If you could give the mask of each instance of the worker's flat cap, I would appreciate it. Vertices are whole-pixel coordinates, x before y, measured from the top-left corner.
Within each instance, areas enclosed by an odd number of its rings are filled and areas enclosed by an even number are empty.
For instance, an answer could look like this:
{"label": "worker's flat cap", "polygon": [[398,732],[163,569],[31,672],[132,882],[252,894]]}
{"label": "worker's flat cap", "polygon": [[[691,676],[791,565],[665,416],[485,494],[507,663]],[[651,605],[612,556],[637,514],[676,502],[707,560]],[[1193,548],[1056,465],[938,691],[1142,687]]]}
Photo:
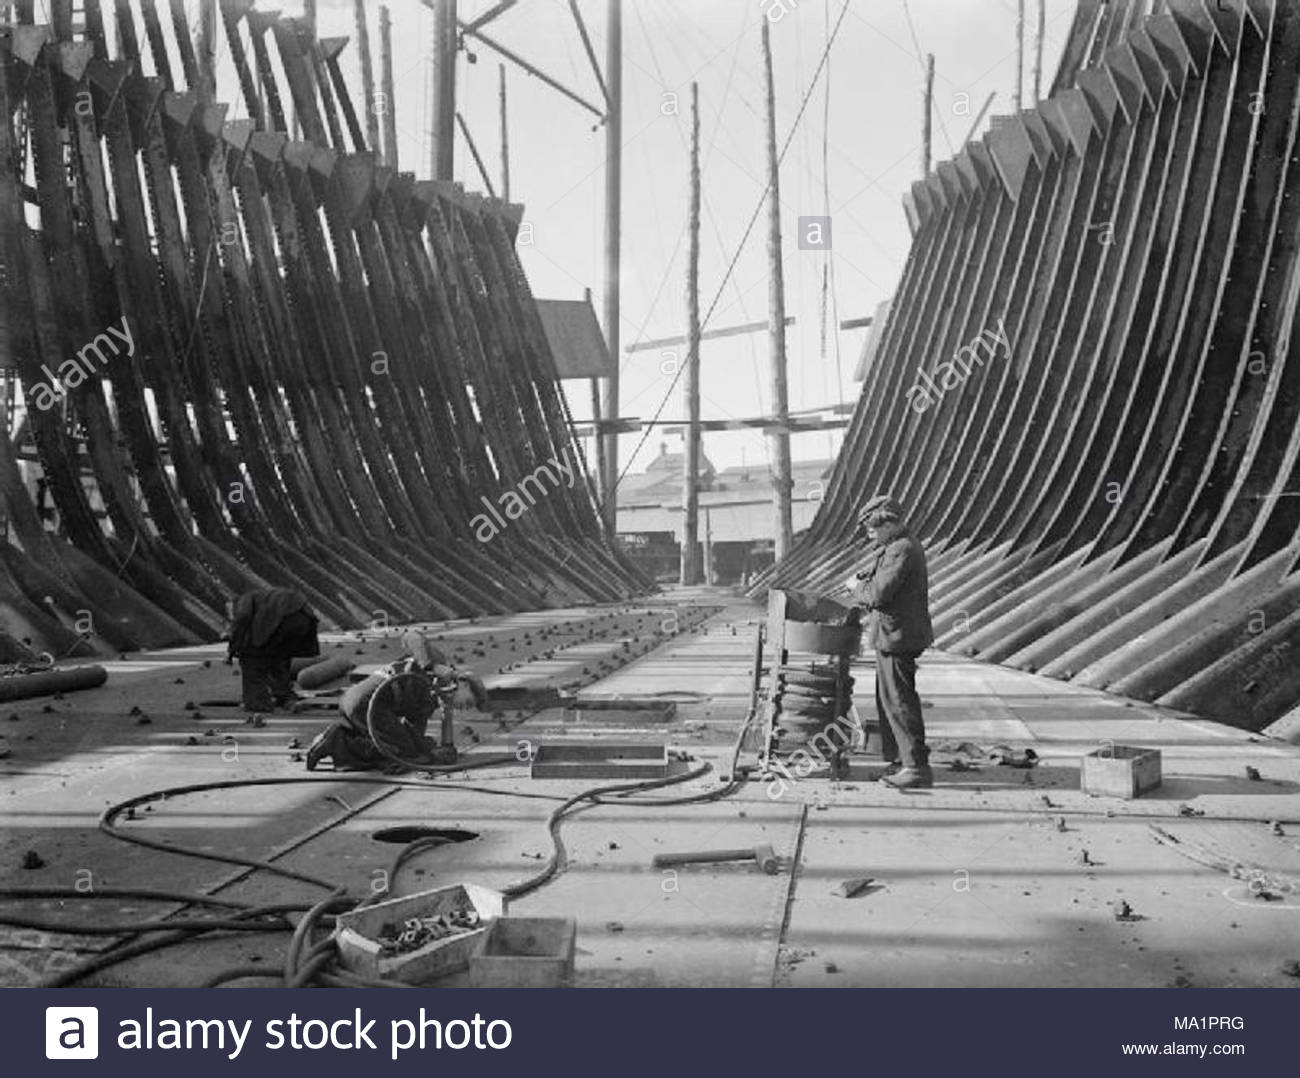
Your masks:
{"label": "worker's flat cap", "polygon": [[860,509],[857,515],[857,520],[860,526],[875,521],[893,520],[897,521],[902,519],[903,513],[902,507],[898,501],[891,496],[880,494],[869,499]]}

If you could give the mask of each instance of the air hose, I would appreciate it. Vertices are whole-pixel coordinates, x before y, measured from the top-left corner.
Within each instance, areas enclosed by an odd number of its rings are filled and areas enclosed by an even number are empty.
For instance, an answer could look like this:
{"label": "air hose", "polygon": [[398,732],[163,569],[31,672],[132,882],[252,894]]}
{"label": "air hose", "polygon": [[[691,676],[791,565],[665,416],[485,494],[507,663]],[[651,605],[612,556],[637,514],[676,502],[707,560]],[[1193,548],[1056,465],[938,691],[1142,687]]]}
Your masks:
{"label": "air hose", "polygon": [[[99,828],[110,837],[158,851],[257,869],[329,890],[328,898],[310,907],[303,903],[254,906],[198,894],[148,889],[109,889],[85,894],[70,888],[0,889],[0,898],[50,898],[87,899],[128,897],[214,906],[232,911],[228,917],[179,921],[151,920],[110,926],[118,932],[158,933],[151,938],[131,940],[59,974],[43,986],[63,987],[131,958],[194,940],[210,932],[289,931],[291,926],[281,915],[293,912],[304,913],[295,927],[281,983],[315,983],[343,987],[396,987],[391,982],[377,982],[329,968],[337,958],[330,940],[313,943],[303,956],[303,948],[317,927],[331,928],[336,912],[380,900],[381,894],[356,902],[335,884],[268,861],[211,852],[131,834],[114,825],[119,815],[140,804],[215,790],[309,783],[357,783],[419,789],[452,789],[500,796],[560,801],[546,821],[554,850],[546,866],[537,874],[508,888],[506,894],[516,898],[538,889],[561,872],[566,860],[560,832],[564,819],[584,805],[686,804],[729,796],[740,785],[734,780],[718,790],[686,798],[639,801],[628,795],[691,781],[712,769],[706,764],[678,776],[595,788],[566,799],[554,795],[467,785],[334,775],[226,781],[185,785],[138,795],[109,807],[100,815]],[[92,924],[43,921],[0,913],[0,923],[15,923],[44,930],[83,934],[110,934],[92,931]],[[269,971],[251,966],[220,973],[207,984],[222,984],[244,977],[270,977]],[[405,861],[433,845],[427,838],[405,846],[394,863],[391,881]],[[445,770],[465,770],[463,765]]]}
{"label": "air hose", "polygon": [[[570,797],[465,784],[352,775],[332,775],[233,780],[182,785],[138,795],[106,808],[99,819],[98,828],[112,838],[162,852],[256,869],[322,888],[330,894],[313,905],[298,903],[257,906],[200,894],[137,888],[109,888],[86,893],[70,888],[0,889],[0,898],[64,898],[70,899],[137,898],[219,908],[230,913],[213,919],[152,920],[107,926],[51,922],[0,914],[0,921],[44,930],[78,934],[157,933],[150,938],[133,938],[54,977],[44,987],[62,987],[129,959],[195,940],[211,932],[293,931],[279,978],[287,987],[319,984],[335,987],[408,987],[390,982],[374,981],[334,968],[338,955],[332,939],[312,940],[318,928],[331,929],[338,913],[380,901],[387,894],[373,894],[357,902],[336,884],[268,861],[197,849],[129,833],[116,826],[118,816],[138,806],[194,793],[268,786],[344,783],[415,789],[447,789],[524,799],[559,801],[545,823],[554,851],[538,873],[505,889],[507,897],[518,898],[538,890],[562,871],[568,860],[560,833],[565,819],[582,809],[605,805],[666,807],[715,801],[729,797],[745,784],[736,774],[741,745],[758,709],[752,703],[735,743],[727,783],[714,790],[677,798],[636,798],[636,794],[694,781],[713,769],[707,763],[676,776],[595,787]],[[521,763],[513,754],[435,767],[424,762],[405,760],[388,751],[375,736],[369,712],[368,728],[378,750],[396,764],[425,773],[442,773]],[[389,873],[389,890],[406,861],[447,840],[433,837],[418,839],[400,850]],[[250,965],[225,970],[208,979],[206,987],[243,979],[276,976],[265,969]],[[303,913],[296,925],[290,925],[284,914]]]}

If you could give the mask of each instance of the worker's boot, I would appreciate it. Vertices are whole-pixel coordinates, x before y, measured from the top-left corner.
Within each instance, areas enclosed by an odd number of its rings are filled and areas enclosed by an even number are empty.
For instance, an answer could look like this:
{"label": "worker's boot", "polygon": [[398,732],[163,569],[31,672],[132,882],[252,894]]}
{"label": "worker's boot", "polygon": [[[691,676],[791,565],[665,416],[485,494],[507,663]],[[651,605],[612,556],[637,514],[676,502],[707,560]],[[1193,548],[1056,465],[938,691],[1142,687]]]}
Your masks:
{"label": "worker's boot", "polygon": [[901,761],[897,760],[887,761],[884,769],[875,776],[876,781],[883,781],[887,778],[898,774],[903,768]]}
{"label": "worker's boot", "polygon": [[332,759],[338,736],[338,724],[334,724],[319,733],[313,740],[309,746],[306,755],[306,769],[313,772],[327,756]]}
{"label": "worker's boot", "polygon": [[928,788],[933,786],[933,774],[929,765],[914,767],[904,767],[894,774],[883,776],[880,782],[898,789]]}

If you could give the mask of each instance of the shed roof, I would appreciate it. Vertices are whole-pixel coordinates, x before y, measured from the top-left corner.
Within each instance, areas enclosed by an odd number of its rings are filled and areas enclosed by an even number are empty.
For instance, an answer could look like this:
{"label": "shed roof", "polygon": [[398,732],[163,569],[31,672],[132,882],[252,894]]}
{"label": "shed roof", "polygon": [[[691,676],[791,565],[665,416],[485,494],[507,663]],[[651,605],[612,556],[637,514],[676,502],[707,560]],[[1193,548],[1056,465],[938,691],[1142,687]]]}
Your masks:
{"label": "shed roof", "polygon": [[607,345],[594,311],[588,300],[559,300],[537,299],[536,304],[548,342],[555,359],[559,379],[595,378],[609,376],[611,365]]}

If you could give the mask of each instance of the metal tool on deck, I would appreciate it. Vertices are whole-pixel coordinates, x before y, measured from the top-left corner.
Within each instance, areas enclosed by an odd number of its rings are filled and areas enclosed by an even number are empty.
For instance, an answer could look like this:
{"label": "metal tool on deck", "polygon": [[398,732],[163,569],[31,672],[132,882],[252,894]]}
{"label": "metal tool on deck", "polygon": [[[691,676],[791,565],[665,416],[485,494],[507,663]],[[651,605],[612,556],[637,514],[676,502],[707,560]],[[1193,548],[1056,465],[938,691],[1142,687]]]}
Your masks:
{"label": "metal tool on deck", "polygon": [[771,844],[762,844],[749,848],[658,854],[652,860],[653,867],[666,867],[680,865],[718,863],[752,860],[765,874],[774,875],[779,872],[780,863]]}
{"label": "metal tool on deck", "polygon": [[440,717],[439,736],[438,744],[430,747],[430,761],[436,764],[443,765],[455,763],[460,755],[454,741],[454,728],[455,716],[454,703],[456,695],[457,683],[454,678],[433,678],[433,689]]}

